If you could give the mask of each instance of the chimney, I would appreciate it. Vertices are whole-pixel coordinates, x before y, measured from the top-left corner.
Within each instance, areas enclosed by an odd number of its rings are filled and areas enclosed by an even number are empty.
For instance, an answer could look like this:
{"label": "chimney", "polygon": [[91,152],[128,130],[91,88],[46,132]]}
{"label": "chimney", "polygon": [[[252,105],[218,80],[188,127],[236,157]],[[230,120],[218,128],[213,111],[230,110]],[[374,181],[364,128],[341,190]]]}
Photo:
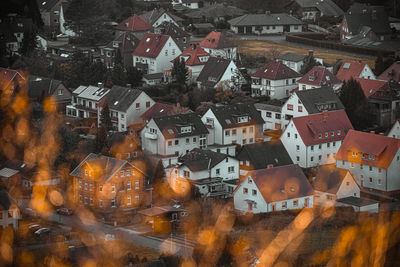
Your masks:
{"label": "chimney", "polygon": [[378,133],[383,136],[384,136],[384,133]]}
{"label": "chimney", "polygon": [[314,56],[313,54],[313,50],[309,50],[309,56],[310,58]]}
{"label": "chimney", "polygon": [[375,134],[375,131],[370,131],[371,134]]}
{"label": "chimney", "polygon": [[270,15],[272,13],[268,10],[266,11],[265,12],[266,15]]}
{"label": "chimney", "polygon": [[103,83],[102,82],[98,82],[98,86],[99,88],[103,88]]}
{"label": "chimney", "polygon": [[273,168],[275,166],[272,164],[268,164],[267,167],[267,169]]}

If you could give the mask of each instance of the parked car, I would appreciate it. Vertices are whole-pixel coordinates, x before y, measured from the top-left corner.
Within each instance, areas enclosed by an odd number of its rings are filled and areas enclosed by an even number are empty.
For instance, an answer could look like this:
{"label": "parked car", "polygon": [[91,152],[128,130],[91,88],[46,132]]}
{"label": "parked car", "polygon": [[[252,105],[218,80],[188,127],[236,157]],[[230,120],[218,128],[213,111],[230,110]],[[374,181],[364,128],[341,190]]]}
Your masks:
{"label": "parked car", "polygon": [[60,208],[56,210],[58,214],[70,216],[71,215],[73,215],[73,211],[71,209],[65,208]]}
{"label": "parked car", "polygon": [[48,228],[41,228],[34,233],[36,237],[40,237],[50,234],[50,229]]}
{"label": "parked car", "polygon": [[29,225],[29,228],[28,226],[30,232],[34,233],[35,232],[41,228],[41,226],[37,224],[31,224],[33,225]]}

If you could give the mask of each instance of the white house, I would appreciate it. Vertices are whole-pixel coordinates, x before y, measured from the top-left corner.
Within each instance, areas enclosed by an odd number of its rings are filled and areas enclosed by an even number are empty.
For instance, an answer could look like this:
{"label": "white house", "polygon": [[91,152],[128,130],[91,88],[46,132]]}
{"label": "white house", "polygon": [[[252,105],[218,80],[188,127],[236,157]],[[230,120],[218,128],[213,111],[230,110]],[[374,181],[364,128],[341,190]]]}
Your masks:
{"label": "white house", "polygon": [[229,89],[233,90],[237,90],[241,88],[242,84],[244,84],[245,80],[239,69],[237,67],[233,60],[230,60],[222,58],[210,57],[197,78],[197,84],[198,88],[204,89],[211,88],[216,88],[222,86],[223,90]]}
{"label": "white house", "polygon": [[15,200],[10,196],[6,190],[1,190],[0,193],[0,225],[3,229],[11,225],[14,229],[18,229],[18,222],[22,217],[21,215],[18,207]]}
{"label": "white house", "polygon": [[169,166],[176,163],[178,157],[184,155],[195,148],[199,148],[203,149],[207,148],[207,139],[208,131],[201,119],[196,113],[185,113],[187,114],[182,114],[158,117],[152,118],[140,132],[143,150],[160,158],[165,166]]}
{"label": "white house", "polygon": [[298,165],[289,165],[272,168],[257,170],[250,172],[244,180],[238,185],[233,194],[234,204],[235,209],[242,212],[262,213],[286,210],[293,210],[313,207],[313,191],[312,187]]}
{"label": "white house", "polygon": [[251,83],[252,92],[252,96],[268,96],[272,99],[281,99],[285,98],[289,96],[291,91],[297,87],[297,81],[303,76],[300,74],[293,70],[281,62],[277,61],[272,61],[260,68],[251,76],[252,84]]}
{"label": "white house", "polygon": [[202,120],[209,130],[208,143],[209,145],[216,144],[223,145],[238,144],[242,145],[255,143],[257,138],[262,137],[262,129],[264,121],[261,116],[255,108],[254,105],[248,104],[236,104],[230,105],[216,107],[212,107],[202,116]]}
{"label": "white house", "polygon": [[283,129],[287,126],[291,118],[321,113],[324,111],[328,111],[343,110],[345,109],[338,96],[334,92],[332,87],[324,86],[319,88],[304,90],[297,91],[292,94],[286,101],[282,106],[281,110],[282,118],[281,125]]}
{"label": "white house", "polygon": [[66,106],[66,115],[70,117],[85,118],[97,118],[100,110],[100,107],[104,104],[105,96],[110,92],[110,88],[104,88],[101,82],[97,86],[80,86],[72,92],[72,98],[71,105]]}
{"label": "white house", "polygon": [[360,197],[360,188],[349,171],[342,169],[337,168],[334,164],[332,165],[326,165],[319,167],[315,179],[313,179],[314,197],[314,204],[317,206],[336,206],[337,200],[348,197]]}
{"label": "white house", "polygon": [[237,54],[237,48],[235,44],[227,37],[222,33],[221,32],[211,31],[198,45],[202,48],[212,56],[215,57],[221,57],[227,59],[236,60]]}
{"label": "white house", "polygon": [[283,128],[282,125],[282,109],[283,103],[280,101],[276,102],[270,103],[256,103],[254,104],[255,108],[259,111],[263,120],[265,121],[263,127],[263,131],[271,130],[275,130]]}
{"label": "white house", "polygon": [[389,132],[387,136],[390,137],[398,139],[400,139],[400,119],[398,119],[394,124]]}
{"label": "white house", "polygon": [[265,14],[246,14],[242,16],[232,19],[227,22],[231,25],[231,30],[237,34],[255,34],[259,35],[266,34],[280,34],[286,32],[302,32],[302,22],[294,17],[284,13],[271,14],[268,10]]}
{"label": "white house", "polygon": [[197,186],[201,194],[208,197],[225,197],[230,195],[234,189],[234,185],[238,182],[239,176],[239,161],[233,157],[226,154],[219,153],[209,150],[205,150],[196,148],[179,158],[178,163],[173,167],[167,171],[167,174],[171,180],[170,182],[175,183],[174,179],[186,179],[196,186]]}
{"label": "white house", "polygon": [[293,162],[303,168],[315,167],[315,166],[335,163],[335,156],[347,132],[353,128],[344,110],[337,110],[339,111],[326,112],[300,117],[293,117],[280,138],[282,142],[289,154]]}
{"label": "white house", "polygon": [[323,86],[329,86],[333,87],[334,91],[336,92],[341,88],[342,84],[342,82],[326,68],[322,66],[314,66],[311,70],[304,75],[298,82],[299,86],[299,90],[306,90],[314,88],[320,88]]}
{"label": "white house", "polygon": [[[292,53],[284,53],[286,54],[279,55],[275,60],[280,61],[287,66],[293,70],[299,73],[304,63],[304,60],[307,58],[307,55],[298,54]],[[314,57],[315,61],[321,64],[322,66],[323,62],[323,59]],[[308,56],[313,56],[313,52],[309,50],[309,54]]]}
{"label": "white house", "polygon": [[203,7],[203,1],[197,0],[172,0],[172,6],[175,7],[177,5],[181,5],[187,8],[192,9],[197,9]]}
{"label": "white house", "polygon": [[[114,127],[119,131],[126,131],[128,126],[134,124],[141,124],[142,122],[141,115],[143,114],[153,106],[155,102],[144,92],[140,90],[124,87],[117,86],[113,86],[109,92],[106,97],[110,111],[110,116]],[[99,112],[98,120],[100,124],[100,116],[101,112]]]}
{"label": "white house", "polygon": [[376,78],[375,74],[372,71],[368,64],[358,61],[344,61],[338,71],[336,75],[337,78],[343,82],[350,80],[350,78],[356,79],[357,78],[362,78],[375,80]]}
{"label": "white house", "polygon": [[350,171],[359,185],[363,188],[387,192],[400,190],[400,181],[399,177],[400,169],[400,140],[382,135],[373,133],[369,133],[351,130],[346,136],[336,156],[336,166]]}
{"label": "white house", "polygon": [[140,42],[133,53],[133,66],[138,68],[142,70],[145,74],[162,73],[170,68],[170,61],[176,58],[181,52],[180,48],[170,36],[166,35],[157,34],[151,33],[147,33]]}

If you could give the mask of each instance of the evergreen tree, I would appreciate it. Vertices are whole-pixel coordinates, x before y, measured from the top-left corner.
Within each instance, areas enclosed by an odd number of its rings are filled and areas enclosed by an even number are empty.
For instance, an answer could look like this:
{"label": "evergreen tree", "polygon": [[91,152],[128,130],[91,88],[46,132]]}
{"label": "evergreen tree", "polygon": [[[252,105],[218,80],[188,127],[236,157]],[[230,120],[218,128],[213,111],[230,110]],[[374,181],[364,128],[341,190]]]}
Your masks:
{"label": "evergreen tree", "polygon": [[96,138],[96,144],[95,149],[96,153],[102,153],[106,150],[108,142],[108,136],[106,127],[102,124],[98,129],[97,131]]}
{"label": "evergreen tree", "polygon": [[100,119],[101,126],[103,126],[106,130],[107,132],[113,129],[112,128],[112,123],[110,115],[110,111],[109,109],[108,102],[106,101],[103,108],[101,112]]}
{"label": "evergreen tree", "polygon": [[127,83],[128,83],[135,87],[135,86],[139,86],[142,84],[142,80],[143,74],[141,71],[136,68],[132,66],[127,68]]}
{"label": "evergreen tree", "polygon": [[120,49],[117,49],[116,54],[114,60],[114,65],[119,65],[117,64],[123,65],[123,60]]}
{"label": "evergreen tree", "polygon": [[107,88],[112,88],[113,84],[112,79],[112,72],[108,71],[106,75],[105,84],[104,86]]}
{"label": "evergreen tree", "polygon": [[180,62],[178,58],[174,60],[173,65],[172,72],[171,74],[173,78],[175,78],[176,83],[180,85],[184,85],[188,79],[188,69],[186,68],[185,61],[182,59]]}
{"label": "evergreen tree", "polygon": [[127,82],[127,75],[122,65],[120,64],[116,64],[113,69],[112,72],[111,77],[112,75],[112,81],[113,85],[126,86]]}
{"label": "evergreen tree", "polygon": [[300,73],[304,75],[305,74],[311,70],[314,66],[317,66],[322,65],[318,62],[317,62],[313,56],[307,56],[304,60],[304,62],[300,70]]}
{"label": "evergreen tree", "polygon": [[378,55],[375,61],[375,65],[374,72],[376,76],[377,74],[377,76],[384,72],[385,68],[385,66],[383,58],[381,53],[378,53]]}
{"label": "evergreen tree", "polygon": [[33,31],[26,31],[24,32],[24,36],[22,41],[22,45],[20,49],[20,53],[25,56],[29,56],[33,51],[36,47],[37,45],[36,32],[32,30]]}

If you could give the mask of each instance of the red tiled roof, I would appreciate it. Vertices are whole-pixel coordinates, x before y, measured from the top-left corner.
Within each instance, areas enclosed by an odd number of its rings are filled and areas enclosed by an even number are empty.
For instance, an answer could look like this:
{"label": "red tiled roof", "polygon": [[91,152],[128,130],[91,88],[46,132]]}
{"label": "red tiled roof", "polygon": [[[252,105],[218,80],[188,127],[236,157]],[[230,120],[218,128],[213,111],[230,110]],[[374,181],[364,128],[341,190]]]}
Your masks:
{"label": "red tiled roof", "polygon": [[396,82],[400,82],[400,61],[398,61],[394,63],[381,74],[378,78],[379,79],[388,81],[393,80]]}
{"label": "red tiled roof", "polygon": [[221,32],[211,31],[198,45],[204,48],[219,49],[226,48],[235,47],[234,43],[228,38],[223,34]]}
{"label": "red tiled roof", "polygon": [[144,113],[141,116],[142,120],[147,121],[151,120],[152,118],[170,115],[174,115],[176,114],[175,109],[176,108],[172,105],[160,103],[157,102],[149,109]]}
{"label": "red tiled roof", "polygon": [[359,77],[362,71],[366,65],[366,63],[355,61],[344,61],[341,66],[336,75],[337,78],[342,81],[347,81],[351,78],[355,78]]}
{"label": "red tiled roof", "polygon": [[133,53],[133,55],[138,56],[140,56],[152,58],[156,58],[159,54],[166,43],[170,37],[167,35],[163,35],[152,33],[147,33],[142,39],[138,45]]}
{"label": "red tiled roof", "polygon": [[298,82],[299,83],[314,85],[320,86],[324,85],[335,84],[339,84],[342,82],[332,74],[329,70],[322,66],[314,66],[311,70],[302,77]]}
{"label": "red tiled roof", "polygon": [[205,62],[200,62],[199,57],[204,56],[210,56],[210,54],[203,50],[200,46],[192,45],[189,47],[181,53],[178,57],[171,61],[172,62],[177,59],[178,59],[183,56],[188,56],[190,57],[186,60],[185,65],[189,66],[200,65],[204,65],[206,64],[206,60]]}
{"label": "red tiled roof", "polygon": [[362,88],[366,98],[368,98],[372,95],[377,91],[382,88],[386,87],[388,88],[389,87],[389,83],[386,81],[374,80],[362,78],[356,78],[356,80],[360,83],[361,87]]}
{"label": "red tiled roof", "polygon": [[272,61],[259,69],[251,76],[256,77],[258,77],[267,79],[272,80],[278,80],[294,78],[301,77],[301,74],[298,73],[279,61]]}
{"label": "red tiled roof", "polygon": [[[383,168],[388,168],[393,160],[396,154],[400,147],[400,140],[382,135],[377,134],[373,133],[368,133],[352,130],[350,130],[343,142],[339,150],[336,155],[336,160],[343,160],[361,164],[369,165],[378,167]],[[374,156],[374,160],[363,159],[362,153],[368,154],[368,159],[370,154]],[[353,152],[357,152],[357,156],[353,158]]]}
{"label": "red tiled roof", "polygon": [[[344,110],[338,110],[336,111],[326,112],[299,117],[296,117],[292,119],[295,126],[302,140],[306,146],[314,145],[324,143],[336,141],[343,140],[347,132],[351,129],[354,129]],[[326,133],[328,133],[328,137],[324,137]],[[339,130],[342,132],[338,135]],[[318,137],[321,133],[321,138]],[[333,131],[334,135],[331,135]]]}
{"label": "red tiled roof", "polygon": [[116,27],[117,30],[130,31],[144,31],[151,30],[153,27],[145,21],[135,14],[134,15],[130,17],[123,21],[118,25]]}

